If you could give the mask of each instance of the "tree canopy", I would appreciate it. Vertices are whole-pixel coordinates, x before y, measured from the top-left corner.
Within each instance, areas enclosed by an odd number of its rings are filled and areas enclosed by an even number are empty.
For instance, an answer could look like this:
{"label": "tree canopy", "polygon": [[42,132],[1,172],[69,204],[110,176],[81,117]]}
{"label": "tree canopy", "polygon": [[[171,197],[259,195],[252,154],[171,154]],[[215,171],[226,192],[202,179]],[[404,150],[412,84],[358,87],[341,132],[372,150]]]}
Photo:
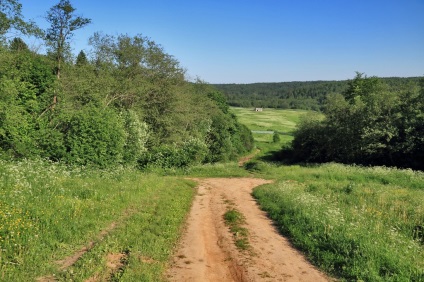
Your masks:
{"label": "tree canopy", "polygon": [[[66,53],[71,51],[69,41],[75,31],[87,25],[91,21],[75,14],[76,10],[68,0],[61,0],[48,11],[46,18],[51,26],[46,32],[46,45],[49,51],[48,55],[38,54],[29,50],[22,38],[14,38],[8,46],[0,47],[0,158],[36,158],[40,157],[72,164],[106,167],[117,165],[135,165],[145,169],[152,167],[184,167],[195,163],[212,162],[231,159],[252,149],[253,141],[250,131],[238,123],[235,117],[229,113],[224,96],[209,85],[200,81],[192,83],[185,80],[185,72],[176,58],[166,53],[163,47],[144,35],[130,36],[126,34],[110,35],[95,33],[89,40],[91,48],[88,56],[82,51],[77,55],[75,63]],[[17,4],[18,13],[20,8],[17,1],[12,0],[7,3]]]}
{"label": "tree canopy", "polygon": [[395,90],[382,80],[376,77],[368,77],[358,72],[355,77],[348,82],[348,88],[341,94],[332,94],[327,97],[324,110],[325,118],[321,120],[313,117],[306,118],[299,126],[292,144],[293,153],[296,160],[310,162],[327,162],[331,161],[369,165],[383,165],[424,169],[424,79],[412,82],[399,89]]}

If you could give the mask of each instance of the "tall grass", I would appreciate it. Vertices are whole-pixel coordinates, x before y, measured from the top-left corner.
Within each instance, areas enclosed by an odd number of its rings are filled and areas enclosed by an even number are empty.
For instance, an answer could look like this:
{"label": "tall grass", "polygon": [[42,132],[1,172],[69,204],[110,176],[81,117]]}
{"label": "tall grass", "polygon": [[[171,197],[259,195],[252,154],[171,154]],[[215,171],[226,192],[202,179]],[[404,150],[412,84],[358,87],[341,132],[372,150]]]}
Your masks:
{"label": "tall grass", "polygon": [[[95,272],[106,268],[104,258],[107,252],[127,252],[130,265],[135,268],[144,262],[138,259],[140,253],[155,262],[144,267],[144,281],[156,281],[160,279],[162,271],[179,234],[179,229],[189,208],[193,194],[193,183],[186,180],[169,177],[160,177],[153,174],[143,174],[139,172],[125,169],[116,169],[112,171],[103,171],[87,169],[83,167],[71,169],[61,165],[42,161],[25,161],[13,163],[0,161],[0,281],[33,281],[37,278],[47,275],[53,275],[60,280],[68,279],[82,281],[90,277]],[[95,242],[96,246],[79,260],[77,264],[61,271],[57,262],[73,254],[91,242]],[[116,227],[99,240],[99,234],[112,223],[116,223]],[[131,268],[126,267],[128,274]]]}
{"label": "tall grass", "polygon": [[368,168],[335,164],[305,167],[297,166],[277,166],[262,164],[262,173],[279,179],[276,183],[263,186],[255,190],[254,194],[262,207],[278,225],[281,232],[290,237],[294,245],[304,251],[311,261],[324,270],[344,280],[383,281],[424,281],[424,253],[423,249],[424,207],[424,174],[420,172],[381,167]]}

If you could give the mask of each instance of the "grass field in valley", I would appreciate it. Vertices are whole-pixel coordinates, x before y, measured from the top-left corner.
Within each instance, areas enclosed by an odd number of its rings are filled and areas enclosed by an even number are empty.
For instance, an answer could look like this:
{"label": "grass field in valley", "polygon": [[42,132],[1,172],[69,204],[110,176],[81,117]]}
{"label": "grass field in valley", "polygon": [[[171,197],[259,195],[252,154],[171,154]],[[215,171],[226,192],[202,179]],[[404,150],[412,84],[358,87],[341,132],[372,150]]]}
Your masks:
{"label": "grass field in valley", "polygon": [[[98,171],[81,168],[72,170],[60,165],[38,161],[25,161],[14,163],[0,161],[0,281],[34,281],[38,278],[53,277],[60,281],[84,281],[92,277],[105,281],[109,279],[133,281],[161,281],[161,276],[180,233],[180,229],[192,201],[194,183],[181,178],[157,176],[130,170]],[[85,247],[91,250],[84,254],[71,266],[62,261],[76,254]],[[109,269],[107,265],[109,257],[118,257],[118,269]]]}
{"label": "grass field in valley", "polygon": [[[247,126],[253,131],[276,131],[283,134],[281,136],[281,142],[286,142],[292,140],[292,136],[291,135],[295,129],[299,121],[309,111],[299,110],[288,110],[270,109],[266,108],[261,112],[254,111],[253,108],[243,108],[231,107],[231,111],[236,115],[239,121]],[[253,133],[256,142],[272,142],[272,134],[267,134]]]}
{"label": "grass field in valley", "polygon": [[[336,164],[308,165],[310,166],[271,164],[260,160],[266,152],[262,152],[257,158],[244,166],[256,176],[277,180],[272,184],[268,184],[255,189],[254,194],[261,206],[275,222],[281,232],[290,238],[293,244],[302,251],[318,267],[333,276],[346,281],[424,281],[424,173],[415,171],[381,167],[364,167]],[[251,109],[231,108],[241,122],[245,124],[252,130],[273,130],[291,133],[300,119],[307,111],[265,110],[261,112],[255,112]],[[262,136],[254,135],[258,147],[263,150],[278,150],[284,142],[289,142],[291,138],[284,139],[278,144],[272,144],[272,134],[266,140]]]}

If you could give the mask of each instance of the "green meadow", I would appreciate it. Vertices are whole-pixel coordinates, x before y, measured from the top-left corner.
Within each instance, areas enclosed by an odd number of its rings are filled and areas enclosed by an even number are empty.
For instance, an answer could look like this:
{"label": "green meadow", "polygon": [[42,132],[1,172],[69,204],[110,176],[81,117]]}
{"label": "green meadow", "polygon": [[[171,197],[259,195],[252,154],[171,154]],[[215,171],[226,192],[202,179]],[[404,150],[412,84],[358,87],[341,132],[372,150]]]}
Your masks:
{"label": "green meadow", "polygon": [[[286,165],[266,161],[263,157],[271,150],[277,150],[288,141],[283,139],[279,142],[268,140],[256,140],[257,147],[262,151],[242,167],[235,162],[219,163],[193,166],[183,169],[159,169],[148,173],[126,168],[107,170],[67,166],[50,162],[25,160],[18,162],[0,161],[0,281],[33,281],[44,278],[60,281],[84,281],[94,277],[106,281],[162,281],[164,271],[174,250],[195,193],[195,184],[186,177],[258,177],[276,180],[272,183],[254,189],[253,195],[278,228],[312,263],[332,277],[344,281],[424,281],[424,172],[383,167],[365,167],[332,163],[317,165]],[[239,120],[253,130],[272,130],[292,133],[305,111],[266,110],[257,113],[249,109],[232,108]],[[120,267],[111,270],[108,261],[111,256],[120,256]],[[78,255],[74,262],[67,265],[63,262]]]}
{"label": "green meadow", "polygon": [[280,232],[289,238],[294,246],[301,250],[312,263],[329,274],[344,281],[423,281],[424,277],[423,225],[424,221],[424,173],[415,171],[381,167],[359,167],[332,163],[312,166],[283,166],[255,161],[247,165],[255,174],[277,180],[273,183],[256,188],[253,193],[260,205],[276,223]]}
{"label": "green meadow", "polygon": [[293,132],[297,124],[302,116],[308,113],[308,111],[302,110],[283,110],[267,108],[264,108],[262,112],[257,112],[252,108],[243,108],[231,107],[231,111],[235,114],[240,122],[248,126],[252,130],[271,130],[290,133]]}
{"label": "green meadow", "polygon": [[[302,251],[312,263],[330,275],[343,281],[424,281],[424,173],[407,169],[401,169],[382,167],[365,167],[332,163],[319,165],[286,165],[268,162],[262,159],[270,151],[278,150],[293,138],[283,139],[276,144],[272,142],[272,135],[267,135],[268,139],[255,135],[256,146],[263,151],[256,158],[245,164],[244,168],[254,176],[277,180],[273,183],[261,186],[255,189],[253,194],[260,205],[274,221],[280,232],[291,240],[292,244]],[[293,110],[272,110],[266,109],[262,112],[255,112],[251,109],[231,108],[241,121],[252,130],[273,130],[292,133],[297,123],[308,112]]]}
{"label": "green meadow", "polygon": [[293,140],[293,133],[295,130],[297,125],[302,118],[310,112],[303,110],[287,110],[264,108],[262,112],[257,112],[252,108],[248,108],[230,107],[231,111],[237,116],[239,122],[247,126],[252,131],[271,131],[279,133],[280,142],[273,142],[273,133],[257,133],[253,132],[253,136],[255,141],[256,147],[261,150],[260,155],[264,155],[271,151],[275,151],[280,149],[282,145],[287,143]]}
{"label": "green meadow", "polygon": [[[0,281],[32,281],[43,278],[53,278],[59,281],[84,281],[92,277],[98,277],[102,281],[128,280],[133,281],[159,281],[181,231],[181,226],[190,207],[194,191],[194,182],[180,178],[159,176],[154,174],[144,174],[138,171],[119,169],[112,171],[103,171],[80,168],[73,169],[57,164],[40,161],[25,161],[13,163],[0,161]],[[114,271],[108,269],[107,258],[114,255],[122,256],[123,267]],[[76,256],[74,265],[67,265],[63,261]],[[88,252],[80,253],[85,248]]]}

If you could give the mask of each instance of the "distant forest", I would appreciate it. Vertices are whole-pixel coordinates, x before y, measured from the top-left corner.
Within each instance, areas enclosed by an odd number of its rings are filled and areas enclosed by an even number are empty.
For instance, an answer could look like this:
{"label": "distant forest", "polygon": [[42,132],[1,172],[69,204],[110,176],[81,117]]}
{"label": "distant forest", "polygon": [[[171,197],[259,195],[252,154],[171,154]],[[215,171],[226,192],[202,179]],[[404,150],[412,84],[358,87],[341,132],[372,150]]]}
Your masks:
{"label": "distant forest", "polygon": [[[230,106],[241,107],[260,107],[269,108],[292,109],[300,109],[320,111],[328,94],[342,93],[348,89],[349,79],[342,81],[317,81],[295,82],[265,83],[241,84],[213,84],[213,86],[224,93]],[[392,91],[397,91],[403,89],[408,85],[413,84],[418,84],[420,77],[411,77],[405,78],[392,77],[380,79],[385,82]]]}

